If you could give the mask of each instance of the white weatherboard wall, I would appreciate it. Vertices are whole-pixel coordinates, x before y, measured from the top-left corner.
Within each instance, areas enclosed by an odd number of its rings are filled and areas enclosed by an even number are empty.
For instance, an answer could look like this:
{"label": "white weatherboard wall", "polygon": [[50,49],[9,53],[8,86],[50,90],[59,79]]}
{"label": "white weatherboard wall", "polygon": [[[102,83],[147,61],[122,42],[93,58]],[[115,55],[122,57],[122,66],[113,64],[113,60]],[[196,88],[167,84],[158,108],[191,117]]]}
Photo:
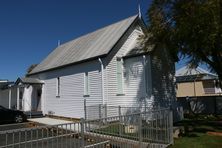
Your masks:
{"label": "white weatherboard wall", "polygon": [[145,84],[143,63],[143,57],[142,56],[131,58],[124,60],[124,92],[125,96],[123,100],[120,101],[124,101],[120,104],[125,104],[128,106],[142,106],[145,102],[144,103],[145,93]]}
{"label": "white weatherboard wall", "polygon": [[[117,62],[116,58],[125,56],[126,53],[133,48],[138,41],[138,37],[141,33],[141,31],[136,26],[132,26],[129,30],[128,32],[128,36],[126,35],[121,42],[123,42],[116,46],[120,49],[115,53],[112,57],[110,57],[106,58],[109,59],[110,58],[110,62],[107,64],[106,69],[106,84],[105,88],[106,92],[106,96],[107,104],[110,106],[141,106],[145,104],[146,101],[147,105],[152,104],[152,100],[150,98],[146,98],[146,96],[151,96],[151,91],[149,91],[150,95],[146,95],[146,89],[150,90],[151,85],[146,84],[146,83],[145,79],[150,80],[151,75],[145,74],[145,71],[143,61],[144,61],[143,56],[131,57],[132,58],[123,59],[123,94],[118,94],[117,85]],[[150,56],[146,56],[146,62],[147,61],[149,64],[149,59],[148,57]],[[146,68],[150,68],[147,65]],[[111,115],[112,113],[108,111]]]}
{"label": "white weatherboard wall", "polygon": [[5,106],[3,107],[14,109],[17,104],[16,100],[17,96],[16,91],[16,87],[12,87],[4,90],[0,90],[0,105]]}
{"label": "white weatherboard wall", "polygon": [[2,105],[4,107],[9,108],[9,90],[7,89],[5,90],[1,90],[0,93],[0,105]]}
{"label": "white weatherboard wall", "polygon": [[23,110],[26,111],[30,111],[31,109],[32,102],[31,101],[32,96],[33,86],[32,85],[28,85],[30,86],[26,86],[24,89],[24,92],[22,100],[23,100]]}
{"label": "white weatherboard wall", "polygon": [[17,87],[12,87],[11,90],[11,108],[16,109],[17,103]]}
{"label": "white weatherboard wall", "polygon": [[169,54],[166,50],[162,49],[157,49],[152,53],[151,57],[152,75],[152,84],[154,100],[155,100],[154,104],[155,106],[164,107],[171,107],[176,108],[177,106],[176,101],[174,77],[175,73],[175,68],[174,63]]}
{"label": "white weatherboard wall", "polygon": [[[98,60],[88,62],[84,63],[70,66],[65,68],[60,69],[43,73],[32,77],[37,77],[44,81],[43,91],[42,98],[42,108],[44,114],[48,114],[49,111],[54,112],[54,115],[67,117],[80,118],[84,117],[84,99],[88,100],[87,101],[87,105],[102,104],[101,79],[101,66]],[[89,96],[84,98],[84,73],[88,71],[89,83]],[[60,79],[60,96],[56,97],[56,85],[58,76]]]}
{"label": "white weatherboard wall", "polygon": [[[124,57],[130,50],[134,48],[138,41],[138,37],[141,33],[141,29],[139,28],[137,24],[133,24],[128,30],[125,34],[115,46],[111,53],[106,57],[101,59],[104,65],[103,78],[104,76],[104,89],[102,89],[102,84],[101,61],[97,60],[92,61],[65,67],[59,69],[41,73],[42,74],[33,75],[32,77],[38,78],[44,81],[42,99],[42,109],[44,114],[48,114],[49,111],[54,113],[54,115],[61,116],[69,117],[78,118],[84,117],[84,100],[86,98],[87,106],[94,105],[103,104],[102,94],[102,90],[104,90],[104,103],[110,106],[140,106],[144,105],[144,101],[148,104],[152,104],[152,100],[146,97],[146,89],[151,89],[146,87],[151,87],[151,85],[146,85],[145,79],[150,80],[151,75],[145,74],[144,65],[144,58],[142,55],[140,56],[124,59],[123,70],[124,74],[123,83],[123,94],[119,95],[117,93],[117,66],[116,57]],[[84,97],[84,73],[88,71],[89,81],[89,97]],[[56,87],[58,77],[60,77],[60,96],[56,98]],[[136,73],[131,71],[132,69],[137,71]],[[146,56],[148,62],[149,60],[148,56]],[[151,94],[147,95],[151,97]]]}

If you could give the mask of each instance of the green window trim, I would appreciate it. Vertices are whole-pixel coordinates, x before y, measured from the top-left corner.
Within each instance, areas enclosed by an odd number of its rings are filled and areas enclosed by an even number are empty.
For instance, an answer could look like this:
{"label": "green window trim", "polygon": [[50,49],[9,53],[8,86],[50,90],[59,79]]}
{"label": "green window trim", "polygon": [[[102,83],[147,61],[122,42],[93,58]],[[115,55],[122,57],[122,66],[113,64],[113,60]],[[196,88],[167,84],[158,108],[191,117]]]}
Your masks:
{"label": "green window trim", "polygon": [[89,96],[89,77],[88,72],[85,72],[84,77],[84,96]]}
{"label": "green window trim", "polygon": [[60,77],[57,78],[56,89],[56,97],[59,97],[60,95]]}
{"label": "green window trim", "polygon": [[117,94],[123,94],[123,62],[121,58],[117,58]]}

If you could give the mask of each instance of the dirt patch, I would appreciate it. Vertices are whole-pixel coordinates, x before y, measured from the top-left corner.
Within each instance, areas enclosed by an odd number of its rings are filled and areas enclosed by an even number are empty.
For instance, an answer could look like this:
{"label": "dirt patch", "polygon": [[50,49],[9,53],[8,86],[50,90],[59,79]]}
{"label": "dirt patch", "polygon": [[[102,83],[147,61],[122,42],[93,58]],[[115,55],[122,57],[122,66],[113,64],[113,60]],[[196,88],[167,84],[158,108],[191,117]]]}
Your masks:
{"label": "dirt patch", "polygon": [[222,136],[222,132],[207,132],[208,135],[221,136]]}

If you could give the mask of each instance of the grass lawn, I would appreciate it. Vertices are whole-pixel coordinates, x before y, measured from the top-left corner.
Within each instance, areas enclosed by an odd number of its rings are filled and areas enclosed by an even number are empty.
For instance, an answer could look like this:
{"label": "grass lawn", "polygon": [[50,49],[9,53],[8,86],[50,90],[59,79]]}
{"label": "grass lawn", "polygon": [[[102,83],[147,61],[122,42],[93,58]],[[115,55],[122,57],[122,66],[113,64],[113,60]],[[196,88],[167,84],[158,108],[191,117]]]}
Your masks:
{"label": "grass lawn", "polygon": [[181,135],[181,137],[177,139],[175,139],[174,144],[175,145],[168,147],[171,148],[222,148],[222,136],[218,136],[207,134],[207,132],[217,132],[222,133],[222,119],[220,118],[216,119],[204,118],[202,119],[186,119],[176,124],[176,126],[183,126],[185,130],[185,133]]}
{"label": "grass lawn", "polygon": [[222,146],[222,137],[217,136],[213,136],[205,134],[196,134],[196,137],[185,137],[178,139],[175,140],[174,142],[175,142],[173,146],[170,146],[170,148],[221,148]]}
{"label": "grass lawn", "polygon": [[104,126],[101,126],[100,128],[92,130],[91,132],[103,134],[113,136],[139,141],[140,133],[139,131],[141,130],[142,141],[144,142],[151,143],[149,142],[156,143],[160,142],[163,143],[167,143],[168,139],[167,134],[170,130],[168,128],[168,130],[162,125],[164,127],[160,127],[156,125],[156,128],[155,126],[156,120],[155,123],[151,123],[151,121],[149,124],[145,122],[142,123],[142,127],[141,128],[137,125],[133,124],[121,124],[118,122],[109,123]]}

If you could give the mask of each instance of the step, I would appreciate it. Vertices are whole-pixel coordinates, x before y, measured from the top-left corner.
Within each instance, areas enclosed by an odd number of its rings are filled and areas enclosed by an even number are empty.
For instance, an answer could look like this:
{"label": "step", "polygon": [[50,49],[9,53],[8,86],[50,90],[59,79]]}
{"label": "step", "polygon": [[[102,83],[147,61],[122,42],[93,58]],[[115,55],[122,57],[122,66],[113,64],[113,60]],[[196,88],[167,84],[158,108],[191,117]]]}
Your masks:
{"label": "step", "polygon": [[43,115],[42,111],[33,111],[29,112],[31,111],[26,111],[25,113],[28,119],[29,118],[36,118],[43,117]]}

